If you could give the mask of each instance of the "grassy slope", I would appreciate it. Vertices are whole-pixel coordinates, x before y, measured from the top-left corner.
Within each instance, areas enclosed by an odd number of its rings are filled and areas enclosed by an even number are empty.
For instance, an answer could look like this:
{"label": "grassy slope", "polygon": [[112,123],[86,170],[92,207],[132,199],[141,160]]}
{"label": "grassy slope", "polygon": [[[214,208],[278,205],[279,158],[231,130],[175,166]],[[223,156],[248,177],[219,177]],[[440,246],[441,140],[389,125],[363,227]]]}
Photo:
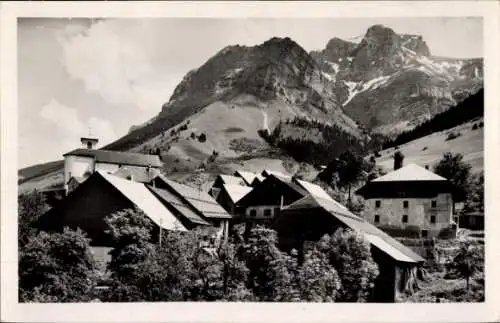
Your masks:
{"label": "grassy slope", "polygon": [[[432,168],[442,157],[445,152],[460,153],[464,155],[464,161],[471,164],[473,172],[479,172],[483,170],[484,154],[484,128],[480,128],[476,130],[472,130],[473,121],[467,123],[445,131],[434,133],[399,146],[399,150],[405,155],[404,164],[415,163],[422,166],[427,165]],[[388,171],[392,170],[393,164],[393,155],[396,150],[393,147],[380,152],[381,156],[376,159],[377,165],[381,166]],[[462,133],[460,136],[452,140],[446,141],[447,134],[453,131]],[[427,147],[426,151],[423,147]]]}

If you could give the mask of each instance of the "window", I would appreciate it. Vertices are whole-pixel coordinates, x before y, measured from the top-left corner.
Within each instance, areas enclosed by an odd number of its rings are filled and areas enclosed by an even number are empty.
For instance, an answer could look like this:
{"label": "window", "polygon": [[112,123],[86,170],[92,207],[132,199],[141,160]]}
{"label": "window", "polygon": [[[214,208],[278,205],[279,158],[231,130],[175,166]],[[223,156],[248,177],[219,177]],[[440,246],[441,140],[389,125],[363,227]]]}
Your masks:
{"label": "window", "polygon": [[402,217],[402,221],[403,223],[407,223],[408,221],[408,215],[403,215]]}
{"label": "window", "polygon": [[430,217],[430,222],[432,223],[436,223],[436,215],[435,217],[434,215]]}
{"label": "window", "polygon": [[436,200],[432,200],[431,202],[431,206],[432,208],[436,208],[437,206],[437,201]]}
{"label": "window", "polygon": [[264,216],[266,217],[270,217],[272,214],[272,209],[265,209],[264,212]]}
{"label": "window", "polygon": [[409,206],[409,202],[407,201],[403,201],[403,206],[404,208],[408,208]]}
{"label": "window", "polygon": [[375,223],[379,223],[380,221],[380,216],[379,215],[375,215],[374,221]]}
{"label": "window", "polygon": [[375,202],[375,206],[376,208],[380,208],[381,204],[381,201],[380,200],[376,200]]}
{"label": "window", "polygon": [[256,217],[257,213],[258,212],[254,209],[251,209],[249,213],[251,217]]}

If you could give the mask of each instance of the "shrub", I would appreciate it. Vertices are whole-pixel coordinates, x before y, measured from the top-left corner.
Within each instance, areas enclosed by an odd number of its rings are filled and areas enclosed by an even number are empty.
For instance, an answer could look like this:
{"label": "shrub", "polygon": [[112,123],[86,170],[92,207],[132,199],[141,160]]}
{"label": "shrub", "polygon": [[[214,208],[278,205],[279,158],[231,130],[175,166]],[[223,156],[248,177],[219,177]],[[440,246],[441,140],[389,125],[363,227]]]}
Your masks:
{"label": "shrub", "polygon": [[97,266],[91,251],[88,238],[79,229],[75,231],[65,228],[63,232],[50,234],[42,231],[32,238],[21,248],[19,263],[19,298],[21,302],[83,302],[92,300],[92,293],[97,281]]}
{"label": "shrub", "polygon": [[484,125],[483,121],[481,121],[478,126],[479,128],[483,128],[484,126]]}
{"label": "shrub", "polygon": [[446,141],[449,141],[454,139],[462,135],[461,134],[460,132],[449,132],[447,136]]}
{"label": "shrub", "polygon": [[198,141],[202,143],[206,142],[206,135],[203,133],[199,135],[198,140]]}
{"label": "shrub", "polygon": [[179,129],[179,133],[181,131],[183,131],[187,130],[187,124],[182,125]]}
{"label": "shrub", "polygon": [[461,243],[460,248],[458,254],[454,258],[452,263],[450,269],[453,270],[466,280],[467,288],[468,290],[470,286],[470,279],[476,272],[484,270],[484,249],[478,244],[470,241],[466,241]]}
{"label": "shrub", "polygon": [[38,218],[49,209],[46,199],[44,194],[36,190],[31,192],[22,194],[18,196],[18,236],[19,246],[22,246],[29,241],[32,237],[36,235],[37,231],[35,227]]}
{"label": "shrub", "polygon": [[193,131],[190,136],[192,139],[195,139],[196,137],[195,133]]}
{"label": "shrub", "polygon": [[422,148],[422,151],[424,151],[428,149],[428,147],[426,146]]}
{"label": "shrub", "polygon": [[361,234],[348,230],[339,229],[332,236],[326,235],[318,242],[318,250],[325,253],[331,265],[336,269],[341,281],[341,287],[337,296],[337,300],[344,302],[362,302],[367,300],[374,285],[375,279],[378,275],[378,268],[371,255],[369,243],[364,238]]}
{"label": "shrub", "polygon": [[476,124],[473,124],[472,129],[473,130],[477,130],[478,128],[478,124],[474,123]]}

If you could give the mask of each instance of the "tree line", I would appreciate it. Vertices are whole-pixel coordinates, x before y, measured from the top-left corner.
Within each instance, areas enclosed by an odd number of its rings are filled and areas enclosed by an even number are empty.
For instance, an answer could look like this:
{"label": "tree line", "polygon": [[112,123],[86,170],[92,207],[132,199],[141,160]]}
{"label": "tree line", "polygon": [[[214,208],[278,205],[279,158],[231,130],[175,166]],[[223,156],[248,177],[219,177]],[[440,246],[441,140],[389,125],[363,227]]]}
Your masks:
{"label": "tree line", "polygon": [[480,91],[466,98],[466,99],[455,106],[443,112],[438,114],[409,131],[404,132],[400,134],[393,140],[388,140],[382,145],[382,149],[386,149],[407,143],[411,141],[431,134],[437,132],[452,128],[464,123],[484,116],[484,91],[482,88]]}

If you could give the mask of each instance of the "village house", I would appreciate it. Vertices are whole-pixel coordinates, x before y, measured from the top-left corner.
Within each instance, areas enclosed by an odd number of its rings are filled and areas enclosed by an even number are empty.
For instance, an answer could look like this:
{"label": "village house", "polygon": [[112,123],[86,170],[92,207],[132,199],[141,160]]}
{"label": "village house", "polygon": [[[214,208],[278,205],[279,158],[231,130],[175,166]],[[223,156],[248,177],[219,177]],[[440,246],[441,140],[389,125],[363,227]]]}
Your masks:
{"label": "village house", "polygon": [[284,178],[273,175],[268,175],[264,181],[254,187],[250,192],[240,199],[236,206],[239,211],[237,215],[240,218],[250,220],[271,220],[280,214],[280,210],[285,206],[290,204],[307,195],[307,191],[298,184],[294,182],[288,177]]}
{"label": "village house", "polygon": [[181,231],[190,230],[201,226],[218,228],[214,242],[218,243],[223,239],[227,238],[227,222],[232,217],[207,194],[186,186],[170,181],[159,174],[149,183],[143,183],[124,178],[99,170],[93,173],[89,178],[72,191],[59,203],[40,217],[38,228],[50,231],[60,231],[66,226],[74,229],[78,227],[87,233],[91,241],[92,246],[105,247],[111,246],[112,242],[105,232],[105,224],[104,220],[107,216],[126,209],[137,209],[142,211],[155,225],[153,236],[157,237],[162,230]]}
{"label": "village house", "polygon": [[361,218],[351,213],[348,209],[332,199],[321,197],[322,194],[309,194],[301,199],[283,208],[280,215],[273,225],[278,233],[280,248],[286,251],[293,249],[299,251],[299,259],[302,259],[308,242],[317,241],[326,234],[333,234],[338,228],[349,229],[361,233],[371,247],[371,254],[378,267],[379,271],[371,297],[370,302],[394,302],[401,293],[412,290],[414,281],[418,276],[418,271],[424,259],[385,233]]}
{"label": "village house", "polygon": [[82,137],[81,141],[84,147],[76,149],[63,155],[64,157],[64,187],[66,194],[86,180],[90,175],[99,170],[110,173],[116,172],[122,167],[126,167],[130,170],[135,169],[148,172],[154,169],[159,169],[163,166],[158,155],[153,155],[93,149],[98,142],[98,138],[88,138]]}
{"label": "village house", "polygon": [[456,229],[456,220],[454,216],[454,202],[462,197],[460,192],[446,179],[426,169],[415,164],[410,164],[371,181],[358,190],[356,194],[363,196],[367,203],[366,220],[383,229],[393,232],[418,229],[422,237],[434,237],[439,235],[443,229]]}
{"label": "village house", "polygon": [[216,178],[210,189],[210,195],[216,199],[218,198],[218,194],[222,189],[224,185],[229,185],[248,186],[244,179],[240,177],[236,176],[227,175],[223,174],[219,174]]}

